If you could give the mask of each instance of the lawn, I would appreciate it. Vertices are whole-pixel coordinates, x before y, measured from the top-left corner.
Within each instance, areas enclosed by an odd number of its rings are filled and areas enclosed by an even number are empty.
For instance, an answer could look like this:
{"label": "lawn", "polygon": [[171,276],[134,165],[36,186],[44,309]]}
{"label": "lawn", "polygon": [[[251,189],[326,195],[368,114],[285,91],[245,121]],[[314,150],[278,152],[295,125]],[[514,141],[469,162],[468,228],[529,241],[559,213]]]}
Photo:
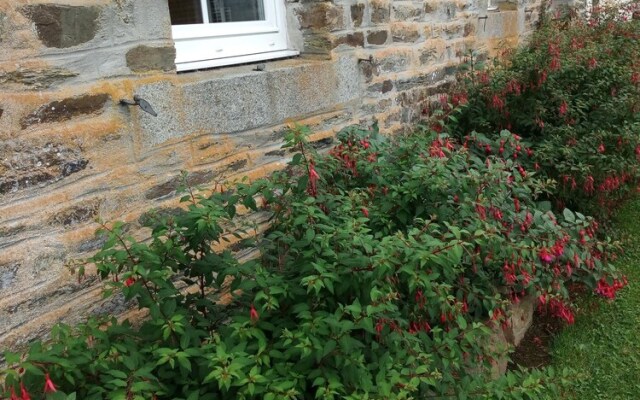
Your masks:
{"label": "lawn", "polygon": [[624,255],[616,261],[620,270],[628,276],[630,284],[620,292],[617,299],[608,303],[591,295],[583,304],[583,308],[574,325],[567,328],[558,336],[553,345],[553,365],[559,368],[571,367],[577,372],[578,378],[566,392],[565,398],[585,400],[594,399],[635,399],[639,397],[640,389],[640,341],[637,336],[640,329],[640,245],[640,199],[636,199],[627,204],[616,217],[613,228],[616,236],[620,237],[623,243]]}

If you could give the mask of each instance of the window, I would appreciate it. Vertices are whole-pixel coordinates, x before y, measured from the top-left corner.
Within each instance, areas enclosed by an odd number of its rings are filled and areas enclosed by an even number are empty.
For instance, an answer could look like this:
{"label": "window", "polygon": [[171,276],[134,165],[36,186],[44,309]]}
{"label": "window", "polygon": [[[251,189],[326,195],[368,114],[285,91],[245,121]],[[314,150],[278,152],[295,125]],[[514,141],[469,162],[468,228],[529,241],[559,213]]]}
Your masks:
{"label": "window", "polygon": [[487,9],[489,11],[493,11],[498,10],[498,8],[497,3],[496,5],[497,0],[488,0],[488,4]]}
{"label": "window", "polygon": [[169,5],[173,35],[176,47],[176,65],[178,71],[213,67],[285,57],[297,55],[297,51],[289,50],[285,22],[285,9],[284,0],[169,0]]}

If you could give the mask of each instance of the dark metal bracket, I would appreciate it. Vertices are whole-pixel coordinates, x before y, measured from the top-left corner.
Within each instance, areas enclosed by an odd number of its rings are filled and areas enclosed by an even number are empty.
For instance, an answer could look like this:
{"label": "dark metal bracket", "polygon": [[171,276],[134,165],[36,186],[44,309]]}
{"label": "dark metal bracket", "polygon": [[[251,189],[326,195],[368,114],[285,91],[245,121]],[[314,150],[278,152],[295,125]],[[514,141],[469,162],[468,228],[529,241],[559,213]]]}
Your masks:
{"label": "dark metal bracket", "polygon": [[486,31],[486,24],[488,19],[488,15],[484,15],[486,16],[478,17],[478,20],[484,20],[483,31]]}
{"label": "dark metal bracket", "polygon": [[149,102],[137,95],[133,95],[133,101],[124,99],[121,99],[120,102],[121,105],[134,106],[139,106],[142,110],[155,117],[157,117],[157,114]]}

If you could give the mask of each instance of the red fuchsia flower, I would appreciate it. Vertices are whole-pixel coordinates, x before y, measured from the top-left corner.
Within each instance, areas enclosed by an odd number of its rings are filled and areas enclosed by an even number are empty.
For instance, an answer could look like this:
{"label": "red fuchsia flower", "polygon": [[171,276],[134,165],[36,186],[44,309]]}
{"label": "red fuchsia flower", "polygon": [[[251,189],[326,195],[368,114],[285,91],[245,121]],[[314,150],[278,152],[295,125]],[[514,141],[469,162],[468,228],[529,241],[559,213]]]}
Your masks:
{"label": "red fuchsia flower", "polygon": [[447,139],[446,138],[444,145],[447,150],[452,151],[455,149],[454,145],[451,140]]}
{"label": "red fuchsia flower", "polygon": [[554,259],[553,255],[551,254],[547,248],[542,248],[539,253],[539,258],[543,263],[550,264]]}
{"label": "red fuchsia flower", "polygon": [[543,293],[538,296],[538,307],[540,308],[546,305],[547,301],[547,295],[544,293]]}
{"label": "red fuchsia flower", "polygon": [[492,313],[491,320],[495,321],[499,321],[504,315],[504,311],[502,309],[498,308],[492,310],[491,315]]}
{"label": "red fuchsia flower", "polygon": [[554,256],[557,257],[561,257],[564,253],[564,243],[561,241],[559,241],[555,243],[551,250]]}
{"label": "red fuchsia flower", "polygon": [[616,293],[627,285],[628,281],[626,277],[623,277],[622,280],[614,279],[612,284],[608,283],[606,278],[603,277],[599,282],[595,290],[596,293],[601,296],[609,299],[613,299],[616,297]]}
{"label": "red fuchsia flower", "polygon": [[505,92],[508,93],[513,93],[517,95],[521,95],[521,85],[517,80],[513,79],[512,80],[508,82],[505,88]]}
{"label": "red fuchsia flower", "polygon": [[517,304],[520,302],[521,298],[515,291],[510,291],[508,295],[510,298],[512,303]]}
{"label": "red fuchsia flower", "polygon": [[516,282],[517,278],[515,272],[515,266],[511,265],[506,262],[503,268],[503,275],[504,279],[507,284],[508,285],[512,285]]}
{"label": "red fuchsia flower", "polygon": [[584,185],[584,189],[585,193],[590,194],[591,194],[595,191],[594,186],[594,178],[590,175],[586,177]]}
{"label": "red fuchsia flower", "polygon": [[367,208],[363,207],[361,208],[361,212],[362,212],[364,216],[368,218],[369,216],[369,212]]}
{"label": "red fuchsia flower", "polygon": [[457,93],[453,95],[452,100],[452,104],[457,107],[457,106],[466,104],[468,101],[467,94],[465,93]]}
{"label": "red fuchsia flower", "polygon": [[639,161],[640,163],[640,145],[637,145],[635,149],[635,153],[637,161]]}
{"label": "red fuchsia flower", "polygon": [[309,177],[309,186],[308,191],[310,195],[314,197],[317,196],[317,182],[320,178],[317,172],[316,171],[313,163],[311,163],[310,162],[308,171]]}
{"label": "red fuchsia flower", "polygon": [[640,82],[640,73],[636,72],[634,72],[631,77],[631,80],[632,84],[639,84]]}
{"label": "red fuchsia flower", "polygon": [[567,101],[563,101],[560,106],[559,109],[559,114],[562,116],[566,115],[568,110],[568,106],[566,102]]}
{"label": "red fuchsia flower", "polygon": [[537,172],[540,168],[540,167],[539,163],[535,162],[537,163],[534,163],[534,168]]}
{"label": "red fuchsia flower", "polygon": [[596,59],[595,58],[591,58],[588,63],[588,67],[591,69],[595,69],[597,67],[598,63]]}
{"label": "red fuchsia flower", "polygon": [[520,210],[520,203],[518,198],[514,198],[514,207],[516,212],[519,212]]}
{"label": "red fuchsia flower", "polygon": [[549,308],[553,316],[560,318],[566,321],[570,325],[574,323],[574,315],[570,307],[565,304],[561,301],[553,297],[549,302]]}
{"label": "red fuchsia flower", "polygon": [[425,298],[423,294],[422,290],[418,290],[415,295],[415,300],[416,302],[419,306],[421,308],[423,307],[426,299]]}
{"label": "red fuchsia flower", "polygon": [[493,98],[492,99],[492,107],[496,109],[501,110],[503,109],[505,104],[498,94],[494,94]]}
{"label": "red fuchsia flower", "polygon": [[560,69],[561,67],[560,57],[554,57],[549,65],[549,68],[551,71],[555,71]]}
{"label": "red fuchsia flower", "polygon": [[10,400],[19,400],[21,399],[17,396],[13,387],[11,387],[11,389]]}
{"label": "red fuchsia flower", "polygon": [[442,141],[439,139],[435,139],[432,143],[429,149],[429,153],[431,157],[441,158],[445,158],[447,156],[446,155],[442,149]]}
{"label": "red fuchsia flower", "polygon": [[125,280],[124,285],[127,287],[129,287],[133,285],[136,281],[134,277],[129,277],[129,278]]}
{"label": "red fuchsia flower", "polygon": [[546,82],[547,78],[547,72],[544,70],[540,72],[538,82],[538,87],[540,87]]}
{"label": "red fuchsia flower", "polygon": [[53,393],[57,391],[57,389],[56,387],[50,378],[49,374],[47,373],[45,376],[45,380],[44,393]]}
{"label": "red fuchsia flower", "polygon": [[599,153],[604,153],[605,151],[605,147],[603,143],[600,143],[600,144],[597,150],[598,150]]}
{"label": "red fuchsia flower", "polygon": [[571,265],[570,262],[567,262],[565,268],[566,273],[567,277],[570,277],[572,274],[573,270]]}
{"label": "red fuchsia flower", "polygon": [[522,166],[518,166],[518,171],[522,178],[524,178],[528,175],[527,174],[523,167]]}
{"label": "red fuchsia flower", "polygon": [[29,394],[24,386],[24,385],[21,381],[20,385],[21,393],[21,400],[31,400],[31,398]]}
{"label": "red fuchsia flower", "polygon": [[520,228],[523,233],[527,231],[530,227],[532,225],[533,219],[533,215],[529,212],[526,213],[525,219],[521,225],[521,227]]}
{"label": "red fuchsia flower", "polygon": [[479,204],[477,205],[476,206],[476,211],[478,214],[481,220],[486,220],[486,211],[485,207]]}
{"label": "red fuchsia flower", "polygon": [[385,325],[385,324],[384,320],[381,319],[377,321],[375,329],[378,335],[380,335]]}
{"label": "red fuchsia flower", "polygon": [[256,324],[259,319],[259,314],[255,308],[253,304],[251,304],[250,309],[250,318],[252,322],[252,323]]}

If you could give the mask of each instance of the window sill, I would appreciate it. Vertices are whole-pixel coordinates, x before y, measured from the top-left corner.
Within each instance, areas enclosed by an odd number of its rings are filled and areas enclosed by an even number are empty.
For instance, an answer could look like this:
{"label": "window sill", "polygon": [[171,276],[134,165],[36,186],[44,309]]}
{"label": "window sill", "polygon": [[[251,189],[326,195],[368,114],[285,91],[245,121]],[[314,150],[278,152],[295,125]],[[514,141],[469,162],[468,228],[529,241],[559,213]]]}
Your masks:
{"label": "window sill", "polygon": [[[299,120],[330,111],[359,105],[363,91],[358,63],[354,57],[347,56],[329,60],[317,60],[302,58],[293,58],[268,62],[264,70],[256,72],[255,65],[240,65],[181,73],[176,76],[139,86],[136,91],[139,96],[149,100],[158,114],[156,118],[140,112],[141,141],[145,151],[167,141],[202,135],[227,135],[235,133],[256,141],[255,146],[272,146],[274,139],[268,131],[290,120]],[[216,138],[220,143],[222,153],[233,142],[233,137]],[[256,136],[255,129],[261,129],[263,136]]]}
{"label": "window sill", "polygon": [[271,60],[290,57],[299,55],[299,51],[289,50],[285,50],[281,51],[278,51],[266,53],[261,53],[235,57],[191,62],[177,63],[176,64],[177,71],[180,72],[226,66]]}

